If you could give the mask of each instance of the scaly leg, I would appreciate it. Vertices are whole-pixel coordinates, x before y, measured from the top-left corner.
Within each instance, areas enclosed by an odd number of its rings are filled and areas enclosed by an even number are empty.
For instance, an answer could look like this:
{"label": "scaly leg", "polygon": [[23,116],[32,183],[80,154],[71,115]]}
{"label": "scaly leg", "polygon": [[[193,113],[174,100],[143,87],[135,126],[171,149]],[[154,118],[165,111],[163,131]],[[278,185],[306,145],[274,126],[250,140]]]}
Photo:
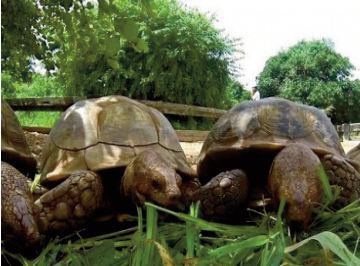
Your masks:
{"label": "scaly leg", "polygon": [[330,154],[323,156],[322,161],[325,171],[329,179],[330,184],[339,186],[341,191],[340,195],[335,204],[335,206],[340,207],[344,206],[355,200],[360,198],[360,173],[345,159],[335,155]]}
{"label": "scaly leg", "polygon": [[248,179],[245,173],[242,170],[237,169],[229,171],[222,172],[209,181],[207,184],[200,188],[195,198],[201,202],[201,211],[204,217],[204,218],[220,222],[230,222],[236,218],[246,201],[248,196]]}
{"label": "scaly leg", "polygon": [[[33,200],[28,186],[26,177],[15,168],[5,162],[1,162],[1,210],[3,233],[5,240],[15,241],[17,245],[23,242],[26,246],[31,247],[39,243],[40,237],[39,231],[33,215]],[[24,241],[19,241],[20,239]]]}
{"label": "scaly leg", "polygon": [[41,233],[65,231],[72,229],[85,222],[87,218],[91,217],[101,205],[103,197],[103,191],[102,180],[96,173],[89,171],[79,171],[74,173],[57,186],[47,192],[35,201],[35,213],[37,217],[39,229]]}

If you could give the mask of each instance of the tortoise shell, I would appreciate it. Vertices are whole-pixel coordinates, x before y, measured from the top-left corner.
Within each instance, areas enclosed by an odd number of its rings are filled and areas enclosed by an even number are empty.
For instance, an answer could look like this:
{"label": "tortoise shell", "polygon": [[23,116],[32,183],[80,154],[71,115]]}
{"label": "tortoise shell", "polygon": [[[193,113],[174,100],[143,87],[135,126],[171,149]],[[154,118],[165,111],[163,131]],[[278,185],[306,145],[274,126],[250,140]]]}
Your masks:
{"label": "tortoise shell", "polygon": [[2,99],[1,102],[1,153],[2,161],[9,163],[25,175],[32,178],[36,170],[36,161],[30,150],[27,142],[22,128],[14,112],[7,102]]}
{"label": "tortoise shell", "polygon": [[76,170],[89,170],[96,171],[127,166],[137,154],[146,149],[158,150],[162,156],[166,157],[175,169],[183,176],[193,177],[194,173],[187,161],[179,142],[175,131],[169,122],[159,111],[123,96],[108,96],[99,98],[80,101],[68,108],[63,114],[50,133],[48,141],[45,147],[41,161],[42,174],[41,178],[42,182],[50,182],[63,180]]}
{"label": "tortoise shell", "polygon": [[280,98],[267,98],[257,101],[250,101],[244,102],[234,107],[221,117],[216,123],[205,141],[199,157],[198,172],[199,178],[202,183],[209,181],[215,175],[225,170],[236,168],[248,169],[255,175],[263,175],[268,173],[261,173],[259,167],[266,165],[266,172],[270,168],[273,158],[279,150],[291,143],[301,143],[306,145],[312,149],[316,154],[320,156],[331,153],[345,156],[344,152],[337,133],[329,118],[323,112],[316,108],[309,106],[296,103]]}
{"label": "tortoise shell", "polygon": [[348,151],[346,155],[347,159],[352,160],[354,164],[355,164],[358,171],[360,171],[360,143],[359,143],[349,151]]}

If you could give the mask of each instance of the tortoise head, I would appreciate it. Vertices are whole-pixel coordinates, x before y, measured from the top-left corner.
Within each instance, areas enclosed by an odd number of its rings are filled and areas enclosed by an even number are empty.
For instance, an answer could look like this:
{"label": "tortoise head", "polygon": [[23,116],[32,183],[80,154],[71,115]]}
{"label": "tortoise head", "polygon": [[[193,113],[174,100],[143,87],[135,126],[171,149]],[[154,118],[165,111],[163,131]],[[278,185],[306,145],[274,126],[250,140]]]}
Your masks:
{"label": "tortoise head", "polygon": [[312,209],[321,202],[322,194],[322,188],[319,176],[319,171],[322,166],[318,157],[310,148],[303,144],[299,143],[292,143],[279,152],[274,159],[272,167],[269,174],[268,183],[270,190],[274,197],[279,200],[283,197],[286,201],[286,216],[288,221],[296,227],[298,227],[306,229],[311,221]]}
{"label": "tortoise head", "polygon": [[121,192],[124,197],[142,206],[146,200],[167,208],[178,208],[182,209],[183,205],[181,201],[181,193],[180,189],[182,180],[180,176],[172,166],[171,162],[168,162],[166,158],[159,152],[148,149],[139,154],[127,167],[124,174],[121,185]]}

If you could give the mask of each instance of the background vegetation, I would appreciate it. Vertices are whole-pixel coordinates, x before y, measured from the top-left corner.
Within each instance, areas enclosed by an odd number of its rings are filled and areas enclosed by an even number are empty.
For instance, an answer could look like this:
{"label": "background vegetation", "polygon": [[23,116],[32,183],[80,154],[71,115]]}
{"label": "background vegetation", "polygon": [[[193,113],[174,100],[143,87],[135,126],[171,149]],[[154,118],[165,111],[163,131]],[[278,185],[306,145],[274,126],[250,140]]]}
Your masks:
{"label": "background vegetation", "polygon": [[[250,95],[237,80],[239,67],[240,40],[229,38],[213,27],[212,20],[194,10],[186,9],[175,1],[167,0],[142,1],[120,0],[107,1],[103,0],[95,1],[67,0],[58,1],[40,0],[38,5],[35,1],[26,0],[12,1],[6,0],[1,2],[4,12],[2,19],[2,94],[7,97],[73,95],[92,97],[113,94],[120,94],[134,98],[156,100],[222,108],[226,109],[243,100],[250,99]],[[351,72],[354,68],[349,59],[336,52],[335,45],[329,40],[302,41],[269,59],[258,78],[258,85],[262,97],[278,96],[318,107],[327,111],[334,124],[360,121],[360,80],[351,80]],[[196,119],[189,120],[181,118],[173,122],[181,127],[195,128],[204,123]],[[44,84],[40,84],[38,75],[34,74],[40,61],[46,74],[43,78]]]}
{"label": "background vegetation", "polygon": [[[235,56],[237,40],[230,39],[212,26],[212,21],[195,11],[183,9],[176,1],[157,0],[149,2],[117,0],[113,1],[99,1],[94,4],[86,4],[82,1],[40,1],[42,8],[38,8],[34,1],[20,0],[22,1],[2,1],[2,10],[11,10],[2,19],[3,40],[2,47],[6,52],[2,54],[3,68],[15,81],[31,81],[31,59],[37,58],[43,62],[48,74],[52,73],[63,86],[63,95],[96,96],[120,94],[136,98],[157,100],[223,108],[228,108],[239,92],[228,91],[233,89],[242,90],[241,86],[232,86],[236,72],[235,63]],[[12,92],[8,85],[3,91],[7,94]],[[27,10],[24,17],[14,15]],[[27,21],[37,21],[29,25]],[[12,43],[19,44],[12,47]],[[18,76],[22,72],[27,74]],[[23,49],[28,46],[32,49]],[[17,64],[21,58],[21,64]]]}
{"label": "background vegetation", "polygon": [[295,101],[315,106],[326,110],[332,119],[333,123],[338,124],[349,122],[360,122],[360,80],[350,80],[351,72],[354,68],[349,59],[341,55],[335,51],[334,44],[328,40],[316,40],[314,41],[302,41],[291,47],[287,51],[282,51],[267,61],[265,66],[258,79],[259,90],[262,97],[279,96]]}

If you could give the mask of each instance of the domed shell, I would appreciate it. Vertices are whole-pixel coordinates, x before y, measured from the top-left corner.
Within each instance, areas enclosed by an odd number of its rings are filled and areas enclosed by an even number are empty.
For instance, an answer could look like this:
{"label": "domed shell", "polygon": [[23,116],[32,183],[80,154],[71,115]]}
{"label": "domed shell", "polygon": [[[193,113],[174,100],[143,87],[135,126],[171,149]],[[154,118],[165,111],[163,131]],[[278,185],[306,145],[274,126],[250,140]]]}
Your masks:
{"label": "domed shell", "polygon": [[[280,98],[268,98],[257,101],[250,101],[244,102],[234,107],[221,117],[216,123],[205,141],[199,157],[198,174],[202,182],[206,181],[216,174],[224,170],[222,167],[226,167],[227,161],[233,157],[245,151],[249,152],[258,149],[264,151],[261,157],[266,157],[270,152],[276,151],[291,143],[301,143],[306,145],[312,149],[318,155],[331,153],[344,156],[344,151],[342,147],[337,133],[329,118],[323,112],[316,108],[309,106],[296,103]],[[253,160],[263,160],[257,154]]]}
{"label": "domed shell", "polygon": [[126,167],[137,154],[146,149],[158,150],[162,155],[167,157],[178,172],[186,176],[194,176],[193,171],[188,164],[184,153],[178,140],[176,133],[169,122],[159,111],[123,96],[108,96],[94,99],[79,101],[65,111],[50,133],[49,138],[44,150],[41,162],[42,168],[42,175],[41,180],[45,182],[62,180],[77,170],[90,170],[95,171],[118,167]]}
{"label": "domed shell", "polygon": [[348,152],[346,155],[347,159],[354,161],[358,166],[359,171],[360,169],[360,143],[358,144],[349,151]]}
{"label": "domed shell", "polygon": [[1,156],[3,161],[5,161],[15,167],[25,175],[32,178],[36,170],[36,161],[30,150],[23,131],[19,122],[14,112],[7,102],[1,99]]}

